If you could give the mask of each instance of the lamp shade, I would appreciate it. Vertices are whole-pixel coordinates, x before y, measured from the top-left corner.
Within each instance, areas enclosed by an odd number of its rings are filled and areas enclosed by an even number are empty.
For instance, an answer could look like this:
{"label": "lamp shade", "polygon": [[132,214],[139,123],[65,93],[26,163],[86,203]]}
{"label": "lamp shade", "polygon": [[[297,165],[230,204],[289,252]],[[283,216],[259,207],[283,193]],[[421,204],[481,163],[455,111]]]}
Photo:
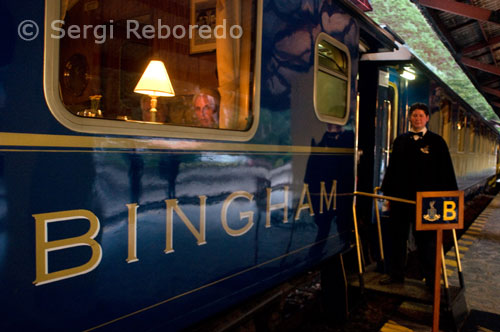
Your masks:
{"label": "lamp shade", "polygon": [[158,60],[152,60],[150,62],[134,90],[135,93],[145,94],[151,96],[164,96],[168,97],[175,96],[175,93],[167,72],[167,71],[163,62]]}

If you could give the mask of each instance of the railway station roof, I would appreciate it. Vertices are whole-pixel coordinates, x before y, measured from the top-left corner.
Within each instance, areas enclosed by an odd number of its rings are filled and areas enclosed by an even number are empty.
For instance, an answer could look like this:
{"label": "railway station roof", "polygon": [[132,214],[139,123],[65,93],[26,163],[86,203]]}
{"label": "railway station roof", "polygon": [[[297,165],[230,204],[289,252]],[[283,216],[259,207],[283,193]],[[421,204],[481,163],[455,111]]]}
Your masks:
{"label": "railway station roof", "polygon": [[466,75],[491,106],[495,113],[500,116],[500,0],[412,0],[448,49]]}

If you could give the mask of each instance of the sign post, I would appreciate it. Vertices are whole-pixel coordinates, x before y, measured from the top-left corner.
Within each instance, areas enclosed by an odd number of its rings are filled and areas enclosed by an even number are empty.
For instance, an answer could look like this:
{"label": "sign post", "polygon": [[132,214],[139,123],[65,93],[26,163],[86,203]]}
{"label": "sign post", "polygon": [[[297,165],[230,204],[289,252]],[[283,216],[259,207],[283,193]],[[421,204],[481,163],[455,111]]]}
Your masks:
{"label": "sign post", "polygon": [[438,192],[418,192],[416,203],[416,230],[421,231],[436,230],[436,248],[435,267],[434,290],[433,315],[433,323],[432,332],[439,332],[440,292],[441,263],[440,261],[443,233],[443,229],[459,229],[463,228],[463,215],[464,191],[440,191]]}

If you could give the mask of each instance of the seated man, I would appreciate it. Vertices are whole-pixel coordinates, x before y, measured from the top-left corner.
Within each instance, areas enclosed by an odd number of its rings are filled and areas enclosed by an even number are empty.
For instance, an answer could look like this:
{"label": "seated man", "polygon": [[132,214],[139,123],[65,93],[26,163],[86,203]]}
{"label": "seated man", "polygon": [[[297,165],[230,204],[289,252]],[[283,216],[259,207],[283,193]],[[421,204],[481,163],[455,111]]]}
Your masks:
{"label": "seated man", "polygon": [[201,89],[200,92],[195,95],[193,99],[194,109],[194,124],[197,126],[211,128],[219,128],[219,115],[220,95],[217,90],[211,89]]}

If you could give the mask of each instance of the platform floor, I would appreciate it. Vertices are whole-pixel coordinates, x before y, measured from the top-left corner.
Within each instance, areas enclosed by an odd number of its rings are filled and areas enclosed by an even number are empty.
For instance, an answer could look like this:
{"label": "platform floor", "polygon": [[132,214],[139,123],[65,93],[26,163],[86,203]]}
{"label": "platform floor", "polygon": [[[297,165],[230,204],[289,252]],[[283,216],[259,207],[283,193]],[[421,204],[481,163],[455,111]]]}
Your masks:
{"label": "platform floor", "polygon": [[[500,315],[500,193],[492,201],[488,206],[461,237],[458,242],[458,246],[462,257],[461,261],[463,272],[466,298],[469,309],[488,312]],[[447,267],[450,283],[459,285],[458,276],[453,265],[448,266],[449,263],[454,262],[454,249],[446,254]]]}

